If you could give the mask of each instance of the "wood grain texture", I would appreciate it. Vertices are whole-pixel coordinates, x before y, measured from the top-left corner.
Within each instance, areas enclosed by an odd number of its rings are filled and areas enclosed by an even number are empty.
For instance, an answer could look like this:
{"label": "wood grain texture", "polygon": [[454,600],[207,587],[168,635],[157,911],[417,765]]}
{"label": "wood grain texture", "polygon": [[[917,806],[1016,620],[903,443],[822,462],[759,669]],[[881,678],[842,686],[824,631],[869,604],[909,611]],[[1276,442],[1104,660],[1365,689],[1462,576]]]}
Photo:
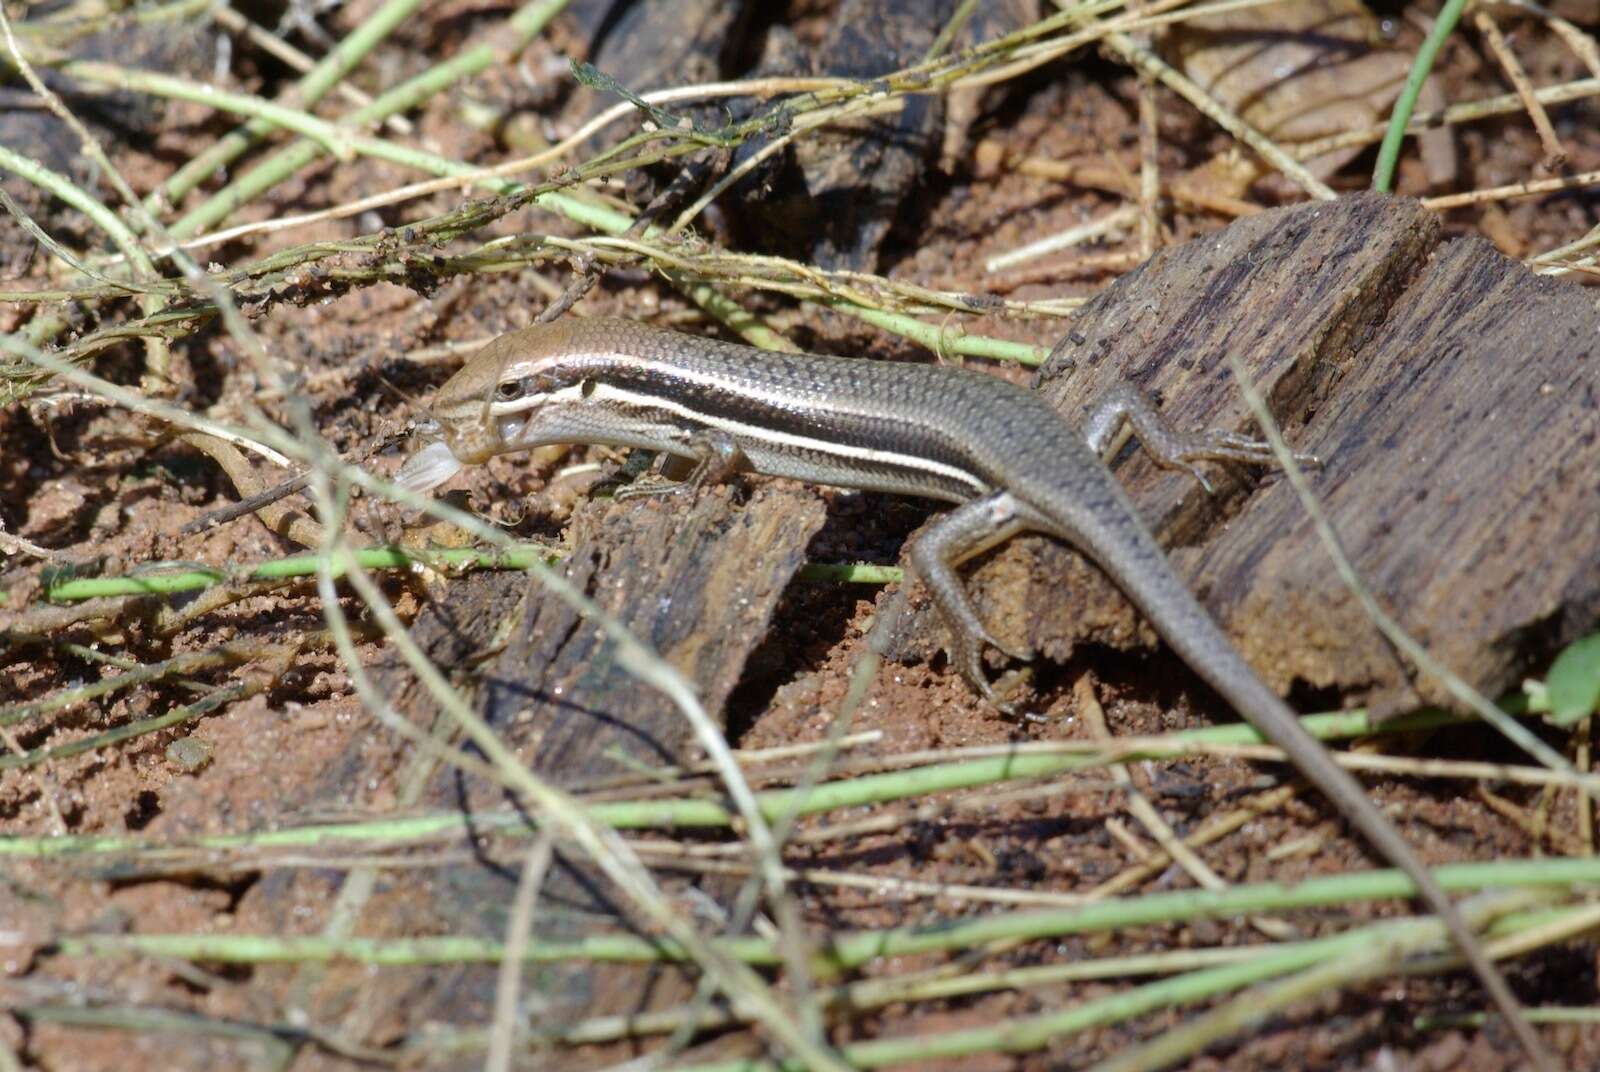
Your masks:
{"label": "wood grain texture", "polygon": [[[1075,421],[1119,377],[1153,390],[1176,427],[1254,431],[1224,357],[1238,355],[1269,400],[1291,443],[1326,459],[1313,481],[1358,567],[1386,606],[1440,658],[1481,688],[1496,692],[1593,622],[1600,611],[1600,420],[1600,315],[1592,290],[1540,278],[1476,240],[1440,244],[1437,220],[1414,203],[1365,193],[1333,203],[1270,212],[1158,256],[1090,302],[1039,375],[1040,389]],[[1286,482],[1271,474],[1217,468],[1219,495],[1207,496],[1188,476],[1161,470],[1130,445],[1115,459],[1118,474],[1179,568],[1268,681],[1285,691],[1297,680],[1373,699],[1416,702],[1404,669],[1340,582]],[[1057,660],[1085,641],[1122,646],[1152,639],[1114,589],[1074,554],[1041,538],[1015,541],[972,572],[980,608],[1003,639],[1024,639]]]}
{"label": "wood grain texture", "polygon": [[[1424,276],[1408,289],[1300,437],[1328,462],[1312,483],[1359,572],[1392,615],[1437,658],[1491,696],[1505,690],[1600,618],[1600,302],[1592,289],[1533,275],[1477,238],[1442,245]],[[1281,685],[1295,678],[1344,690],[1369,688],[1403,697],[1409,680],[1334,572],[1286,481],[1261,490],[1245,515],[1185,565],[1193,582],[1208,592],[1246,653]],[[1436,683],[1416,682],[1423,700],[1446,701]]]}
{"label": "wood grain texture", "polygon": [[[684,673],[719,724],[726,701],[825,516],[820,498],[803,488],[766,486],[740,505],[733,488],[717,488],[683,500],[587,503],[574,516],[560,573]],[[700,756],[686,720],[664,696],[636,682],[617,662],[596,628],[535,582],[516,574],[477,574],[451,581],[443,598],[423,611],[412,632],[431,658],[474,694],[477,709],[531,768],[553,782],[569,786],[631,772],[630,764],[690,763]],[[473,838],[474,857],[450,867],[389,872],[363,914],[364,934],[449,933],[503,939],[521,865],[510,854],[518,843]],[[431,1022],[485,1024],[492,1018],[496,968],[469,964],[372,975],[364,969],[334,966],[320,987],[318,1012],[338,1015],[353,1002],[384,1013],[376,1038],[412,1036]],[[679,969],[572,962],[528,965],[522,983],[545,1025],[688,1000],[694,981]],[[560,849],[540,896],[535,933],[558,941],[627,928],[635,917],[579,854]],[[441,769],[426,795],[425,808],[478,813],[507,804],[501,789]],[[383,691],[419,726],[432,724],[435,707],[396,658],[380,670]],[[329,772],[327,799],[341,800],[350,779],[393,764],[375,759],[373,741]],[[290,882],[271,897],[288,926],[306,890]],[[688,883],[662,874],[670,898],[684,894]]]}
{"label": "wood grain texture", "polygon": [[[804,560],[804,549],[825,518],[821,500],[803,489],[770,487],[760,490],[745,508],[733,505],[731,488],[714,489],[691,499],[592,504],[579,512],[572,527],[573,551],[557,569],[567,581],[582,590],[686,676],[709,712],[721,723],[724,703],[738,681],[748,656],[762,640],[777,601]],[[523,752],[532,768],[565,781],[627,773],[629,763],[659,765],[689,760],[690,729],[676,707],[617,664],[611,645],[565,603],[541,590],[532,592],[524,621],[480,678],[480,706],[486,718]]]}
{"label": "wood grain texture", "polygon": [[[1296,429],[1352,365],[1409,279],[1419,273],[1438,236],[1438,220],[1414,203],[1364,195],[1335,202],[1264,213],[1182,246],[1168,248],[1097,296],[1080,311],[1036,377],[1036,386],[1069,420],[1079,424],[1100,397],[1118,380],[1131,380],[1153,393],[1176,428],[1250,430],[1252,426],[1225,359],[1230,352],[1244,361],[1296,441]],[[1029,645],[1051,660],[1064,661],[1084,643],[1123,647],[1153,647],[1156,637],[1106,577],[1075,553],[1041,536],[1013,540],[968,572],[979,611],[1001,640]],[[1209,496],[1187,475],[1161,469],[1130,444],[1112,462],[1149,526],[1168,549],[1207,541],[1244,506],[1261,473],[1231,466],[1207,468],[1218,493]],[[942,635],[942,626],[924,609],[898,651],[926,654]]]}

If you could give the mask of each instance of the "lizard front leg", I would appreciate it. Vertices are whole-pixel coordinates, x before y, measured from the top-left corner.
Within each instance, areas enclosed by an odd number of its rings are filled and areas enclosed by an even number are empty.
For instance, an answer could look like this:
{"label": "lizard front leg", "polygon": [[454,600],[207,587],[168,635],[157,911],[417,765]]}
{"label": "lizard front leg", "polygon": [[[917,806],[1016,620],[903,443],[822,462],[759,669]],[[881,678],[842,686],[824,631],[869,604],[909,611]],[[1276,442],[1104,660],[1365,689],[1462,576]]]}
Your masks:
{"label": "lizard front leg", "polygon": [[669,496],[694,492],[706,484],[724,482],[749,465],[742,449],[732,436],[722,431],[708,429],[695,432],[684,441],[696,464],[684,480],[662,484],[632,485],[617,490],[613,497],[619,500],[650,496]]}
{"label": "lizard front leg", "polygon": [[[1108,389],[1091,408],[1083,427],[1084,440],[1096,454],[1103,456],[1125,424],[1130,425],[1136,438],[1155,462],[1163,467],[1185,470],[1209,493],[1214,489],[1196,462],[1204,460],[1240,462],[1255,465],[1271,464],[1275,460],[1270,444],[1262,440],[1230,432],[1189,432],[1176,429],[1157,407],[1149,394],[1134,384],[1124,381]],[[1296,461],[1309,465],[1321,465],[1315,455],[1295,453]]]}

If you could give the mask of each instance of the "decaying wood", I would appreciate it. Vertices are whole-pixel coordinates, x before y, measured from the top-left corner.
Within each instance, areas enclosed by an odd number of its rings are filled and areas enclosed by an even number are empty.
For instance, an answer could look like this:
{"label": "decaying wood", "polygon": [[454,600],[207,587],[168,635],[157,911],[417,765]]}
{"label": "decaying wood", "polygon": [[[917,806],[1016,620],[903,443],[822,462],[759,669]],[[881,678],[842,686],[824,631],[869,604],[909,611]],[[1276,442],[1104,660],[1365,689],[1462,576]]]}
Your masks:
{"label": "decaying wood", "polygon": [[[1087,305],[1041,374],[1042,392],[1074,419],[1112,382],[1128,377],[1157,393],[1179,427],[1252,428],[1223,355],[1242,358],[1295,445],[1327,460],[1312,480],[1357,565],[1382,602],[1448,664],[1491,692],[1595,620],[1600,600],[1600,311],[1590,290],[1536,278],[1476,240],[1440,245],[1437,219],[1410,202],[1364,196],[1262,215],[1159,256]],[[683,503],[592,503],[579,512],[563,573],[687,674],[714,715],[719,713],[824,515],[817,498],[790,485],[758,481],[750,504],[736,507],[727,488]],[[1408,674],[1340,584],[1286,482],[1268,473],[1215,468],[1216,495],[1206,495],[1189,477],[1159,469],[1130,445],[1116,458],[1119,474],[1179,568],[1261,672],[1280,689],[1300,680],[1354,694],[1405,690]],[[478,707],[530,767],[567,783],[695,757],[690,731],[672,705],[622,671],[592,625],[522,578],[480,576],[456,582],[413,630],[431,657],[477,687]],[[1012,541],[969,572],[980,611],[1005,641],[1025,641],[1058,661],[1084,642],[1148,647],[1154,635],[1098,571],[1062,545],[1032,537]],[[398,872],[365,917],[375,932],[438,929],[499,938],[516,881],[515,862],[485,857],[426,880]],[[366,1006],[390,1010],[375,1038],[415,1032],[424,1021],[487,1022],[495,972],[471,965],[378,977],[336,970],[325,981],[320,1021],[338,1020],[340,1003],[359,991]],[[677,971],[576,964],[530,968],[524,984],[553,1003],[544,1021],[644,1008],[685,998],[692,983]],[[630,919],[581,862],[564,858],[541,892],[538,933],[546,939],[571,938]],[[479,810],[503,803],[499,790],[448,774],[437,779],[428,805]],[[385,688],[408,708],[419,694],[392,670]],[[925,649],[941,627],[925,614],[910,634]],[[286,909],[306,893],[286,888]]]}
{"label": "decaying wood", "polygon": [[[901,202],[916,188],[942,130],[943,103],[936,95],[908,96],[897,113],[831,124],[787,147],[782,154],[738,185],[731,203],[740,234],[748,244],[798,257],[823,268],[872,270]],[[829,22],[827,36],[810,50],[786,34],[768,41],[762,72],[867,79],[880,77],[922,60],[955,7],[951,0],[844,0]],[[761,140],[740,148],[737,160],[761,150]]]}
{"label": "decaying wood", "polygon": [[[708,712],[721,724],[724,705],[825,516],[820,498],[802,488],[766,486],[740,506],[731,487],[657,502],[594,501],[578,510],[560,573],[687,676]],[[690,727],[671,702],[624,671],[598,629],[546,590],[518,574],[480,574],[452,581],[442,600],[424,610],[412,632],[429,657],[475,694],[475,707],[532,770],[567,786],[699,758]],[[370,933],[446,932],[502,939],[520,867],[486,845],[480,858],[442,871],[396,871],[362,918]],[[370,979],[364,971],[334,970],[323,989],[329,1015],[359,987],[366,1007],[384,1010],[381,1037],[398,1038],[430,1022],[487,1023],[492,1016],[496,971],[493,965],[432,968]],[[583,1016],[627,1012],[688,998],[693,982],[678,969],[576,963],[529,966],[523,986],[552,1005],[540,1022],[552,1026]],[[585,864],[561,852],[541,892],[536,932],[548,941],[626,927],[633,916]],[[479,812],[506,804],[501,790],[446,770],[436,777],[425,806]],[[382,674],[383,689],[418,725],[431,725],[435,708],[397,659]],[[328,780],[329,794],[337,798],[349,775],[373,769],[372,756],[362,754]],[[285,911],[305,895],[295,887],[284,891]]]}
{"label": "decaying wood", "polygon": [[[1361,349],[1336,388],[1319,401],[1301,440],[1328,461],[1313,484],[1363,577],[1388,609],[1433,655],[1491,696],[1514,687],[1523,675],[1600,618],[1600,304],[1594,290],[1535,275],[1474,237],[1444,245],[1433,257],[1424,276],[1398,297],[1381,330]],[[1189,568],[1193,582],[1222,598],[1227,622],[1246,653],[1283,684],[1294,678],[1347,690],[1370,681],[1382,691],[1404,685],[1385,646],[1336,575],[1285,481],[1258,494],[1243,523],[1228,527]],[[1416,682],[1424,699],[1447,700],[1433,682]]]}
{"label": "decaying wood", "polygon": [[[1156,392],[1177,427],[1253,430],[1224,358],[1230,352],[1244,361],[1296,447],[1327,460],[1312,480],[1356,564],[1385,606],[1452,668],[1491,694],[1512,684],[1530,663],[1592,624],[1600,608],[1600,432],[1600,314],[1591,290],[1536,277],[1477,240],[1440,244],[1438,221],[1412,202],[1366,195],[1268,213],[1160,255],[1088,304],[1041,373],[1041,390],[1074,420],[1116,379],[1129,378]],[[1281,690],[1301,681],[1368,696],[1405,692],[1409,675],[1339,581],[1285,480],[1232,468],[1209,497],[1188,476],[1159,469],[1130,445],[1118,455],[1118,473],[1176,564],[1262,673]],[[1085,641],[1123,646],[1141,633],[1137,616],[1103,578],[1069,551],[1039,538],[1005,547],[972,573],[980,609],[1004,640],[1025,640],[1057,660]]]}
{"label": "decaying wood", "polygon": [[[1305,411],[1322,390],[1315,382],[1346,366],[1360,340],[1374,331],[1400,281],[1419,272],[1439,232],[1436,218],[1412,204],[1364,197],[1250,217],[1214,235],[1163,251],[1089,302],[1073,320],[1035,380],[1047,399],[1076,424],[1118,380],[1129,379],[1156,395],[1164,414],[1179,428],[1248,430],[1252,425],[1224,359],[1230,351],[1242,360],[1298,441],[1290,414]],[[1115,647],[1154,647],[1155,635],[1100,571],[1063,546],[1040,536],[1016,539],[968,572],[977,609],[1001,641],[1031,646],[1049,660],[1064,661],[1084,642]],[[1260,474],[1236,467],[1208,469],[1218,493],[1207,496],[1190,477],[1156,467],[1131,444],[1121,451],[1114,464],[1148,524],[1168,549],[1205,541],[1241,507]],[[942,636],[942,626],[924,604],[898,653],[928,653]]]}
{"label": "decaying wood", "polygon": [[[721,56],[736,49],[750,14],[738,0],[660,0],[645,4],[619,4],[612,0],[579,0],[566,6],[552,27],[565,53],[584,57],[602,72],[618,80],[628,91],[638,94],[669,87],[715,82],[732,72],[725,70]],[[580,114],[593,115],[618,102],[617,95],[584,87],[577,90]]]}
{"label": "decaying wood", "polygon": [[[554,23],[564,51],[583,56],[633,93],[736,77],[821,76],[869,80],[921,62],[958,7],[953,0],[844,0],[828,20],[822,39],[808,42],[763,17],[763,6],[738,0],[665,0],[628,4],[602,0],[574,0]],[[967,131],[982,113],[1007,94],[1006,86],[954,91],[950,99],[954,114],[945,122],[943,96],[911,94],[897,113],[837,122],[810,132],[747,174],[718,202],[733,245],[790,255],[825,268],[869,270],[876,265],[883,242],[922,180],[938,146],[953,168],[964,154]],[[991,0],[972,9],[947,47],[952,52],[1001,37],[1040,18],[1039,0]],[[730,97],[710,102],[674,104],[668,111],[710,128],[777,107],[777,102]],[[616,94],[584,87],[575,94],[574,113],[586,118],[617,102]],[[789,132],[787,122],[775,121],[771,130],[744,143],[733,157],[737,167]],[[660,190],[640,174],[628,174],[633,200],[646,202]],[[596,137],[595,148],[615,142],[622,126]]]}
{"label": "decaying wood", "polygon": [[[702,702],[717,722],[750,654],[761,641],[779,597],[803,562],[805,547],[824,520],[820,499],[801,489],[766,487],[745,507],[734,506],[728,487],[687,499],[592,504],[573,520],[573,550],[558,570],[688,678]],[[534,590],[526,614],[501,653],[480,676],[480,710],[534,769],[566,782],[628,773],[630,765],[678,764],[690,760],[691,731],[677,708],[618,664],[610,644],[566,604],[544,590]]]}

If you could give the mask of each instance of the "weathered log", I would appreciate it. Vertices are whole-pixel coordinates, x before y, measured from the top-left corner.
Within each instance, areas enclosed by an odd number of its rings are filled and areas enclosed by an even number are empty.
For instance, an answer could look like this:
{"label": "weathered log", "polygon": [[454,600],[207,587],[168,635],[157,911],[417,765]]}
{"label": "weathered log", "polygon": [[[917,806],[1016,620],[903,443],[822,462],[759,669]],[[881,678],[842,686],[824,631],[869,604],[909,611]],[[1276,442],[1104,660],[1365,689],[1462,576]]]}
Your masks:
{"label": "weathered log", "polygon": [[[820,498],[801,489],[766,487],[738,506],[732,488],[657,502],[594,502],[580,509],[570,528],[573,548],[556,570],[683,673],[720,726],[723,708],[825,515]],[[425,653],[473,693],[477,709],[530,768],[549,781],[569,785],[629,773],[634,764],[654,766],[690,762],[699,757],[689,725],[671,701],[621,668],[600,630],[543,587],[520,575],[474,575],[451,583],[443,599],[425,610],[412,630]],[[367,933],[451,933],[503,939],[520,868],[482,843],[476,860],[444,869],[393,873],[362,916]],[[491,965],[464,965],[372,976],[358,968],[332,968],[320,991],[330,1017],[350,1001],[384,1012],[372,1039],[391,1040],[420,1031],[428,1022],[483,1024],[492,1018],[497,969]],[[688,999],[694,980],[677,967],[647,968],[576,962],[528,966],[523,991],[550,1006],[540,1023],[550,1027],[583,1016],[628,1012]],[[560,850],[541,892],[535,933],[546,941],[626,928],[636,917],[581,856]],[[477,812],[505,805],[504,790],[446,770],[436,775],[425,804],[432,808]],[[384,690],[419,726],[431,725],[435,706],[397,658],[381,674]],[[336,799],[350,776],[373,768],[366,751],[331,773],[327,793]],[[286,921],[306,891],[291,883],[275,893]]]}
{"label": "weathered log", "polygon": [[[1177,427],[1254,430],[1225,358],[1237,356],[1266,396],[1293,446],[1326,459],[1312,480],[1353,560],[1382,604],[1449,666],[1480,688],[1496,693],[1592,623],[1600,612],[1600,417],[1600,313],[1590,290],[1537,276],[1476,239],[1441,244],[1438,220],[1412,201],[1364,195],[1264,214],[1159,255],[1086,305],[1039,374],[1040,390],[1075,420],[1115,381],[1128,378],[1154,392]],[[1127,446],[1117,456],[1119,475],[1178,567],[1269,682],[1285,691],[1297,681],[1368,697],[1409,694],[1409,673],[1345,589],[1288,484],[1271,473],[1219,469],[1216,496]],[[1113,587],[1072,552],[1041,538],[1005,547],[972,572],[979,608],[1003,639],[1026,642],[1059,660],[1084,641],[1124,646],[1152,639]],[[1442,701],[1444,693],[1419,681],[1423,698]],[[924,650],[937,634],[924,622],[919,633]]]}

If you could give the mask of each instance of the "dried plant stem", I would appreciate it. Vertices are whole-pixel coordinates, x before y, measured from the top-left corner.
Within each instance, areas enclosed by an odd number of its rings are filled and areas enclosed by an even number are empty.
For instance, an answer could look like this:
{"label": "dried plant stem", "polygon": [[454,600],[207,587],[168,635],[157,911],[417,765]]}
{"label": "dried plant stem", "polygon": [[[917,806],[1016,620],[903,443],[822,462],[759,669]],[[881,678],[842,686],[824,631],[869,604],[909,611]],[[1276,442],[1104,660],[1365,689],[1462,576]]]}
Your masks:
{"label": "dried plant stem", "polygon": [[1543,146],[1545,155],[1541,165],[1547,170],[1555,171],[1565,163],[1568,154],[1562,145],[1545,110],[1534,95],[1532,83],[1490,13],[1480,7],[1473,11],[1474,24],[1485,39],[1526,110]]}
{"label": "dried plant stem", "polygon": [[[1160,82],[1180,95],[1204,115],[1256,152],[1271,166],[1315,199],[1336,200],[1336,193],[1269,138],[1186,76],[1179,72],[1124,32],[1110,31],[1111,21],[1098,26],[1106,30],[1104,42],[1143,74]],[[1068,0],[1057,0],[1058,6],[1066,7]],[[1199,12],[1189,12],[1187,17],[1196,17]],[[1160,5],[1151,4],[1149,9],[1155,11]]]}
{"label": "dried plant stem", "polygon": [[1600,185],[1600,170],[1580,174],[1509,184],[1505,186],[1423,199],[1424,206],[1437,211],[1442,211],[1463,206]]}
{"label": "dried plant stem", "polygon": [[[1459,124],[1516,113],[1525,109],[1522,100],[1515,92],[1475,101],[1452,105],[1440,111],[1413,115],[1404,130],[1405,135],[1415,135],[1436,127]],[[1297,144],[1293,151],[1297,159],[1308,160],[1338,149],[1364,146],[1382,141],[1391,127],[1386,124],[1341,133]],[[1551,105],[1586,99],[1600,95],[1600,76],[1543,88],[1533,91],[1533,98],[1542,105]]]}

